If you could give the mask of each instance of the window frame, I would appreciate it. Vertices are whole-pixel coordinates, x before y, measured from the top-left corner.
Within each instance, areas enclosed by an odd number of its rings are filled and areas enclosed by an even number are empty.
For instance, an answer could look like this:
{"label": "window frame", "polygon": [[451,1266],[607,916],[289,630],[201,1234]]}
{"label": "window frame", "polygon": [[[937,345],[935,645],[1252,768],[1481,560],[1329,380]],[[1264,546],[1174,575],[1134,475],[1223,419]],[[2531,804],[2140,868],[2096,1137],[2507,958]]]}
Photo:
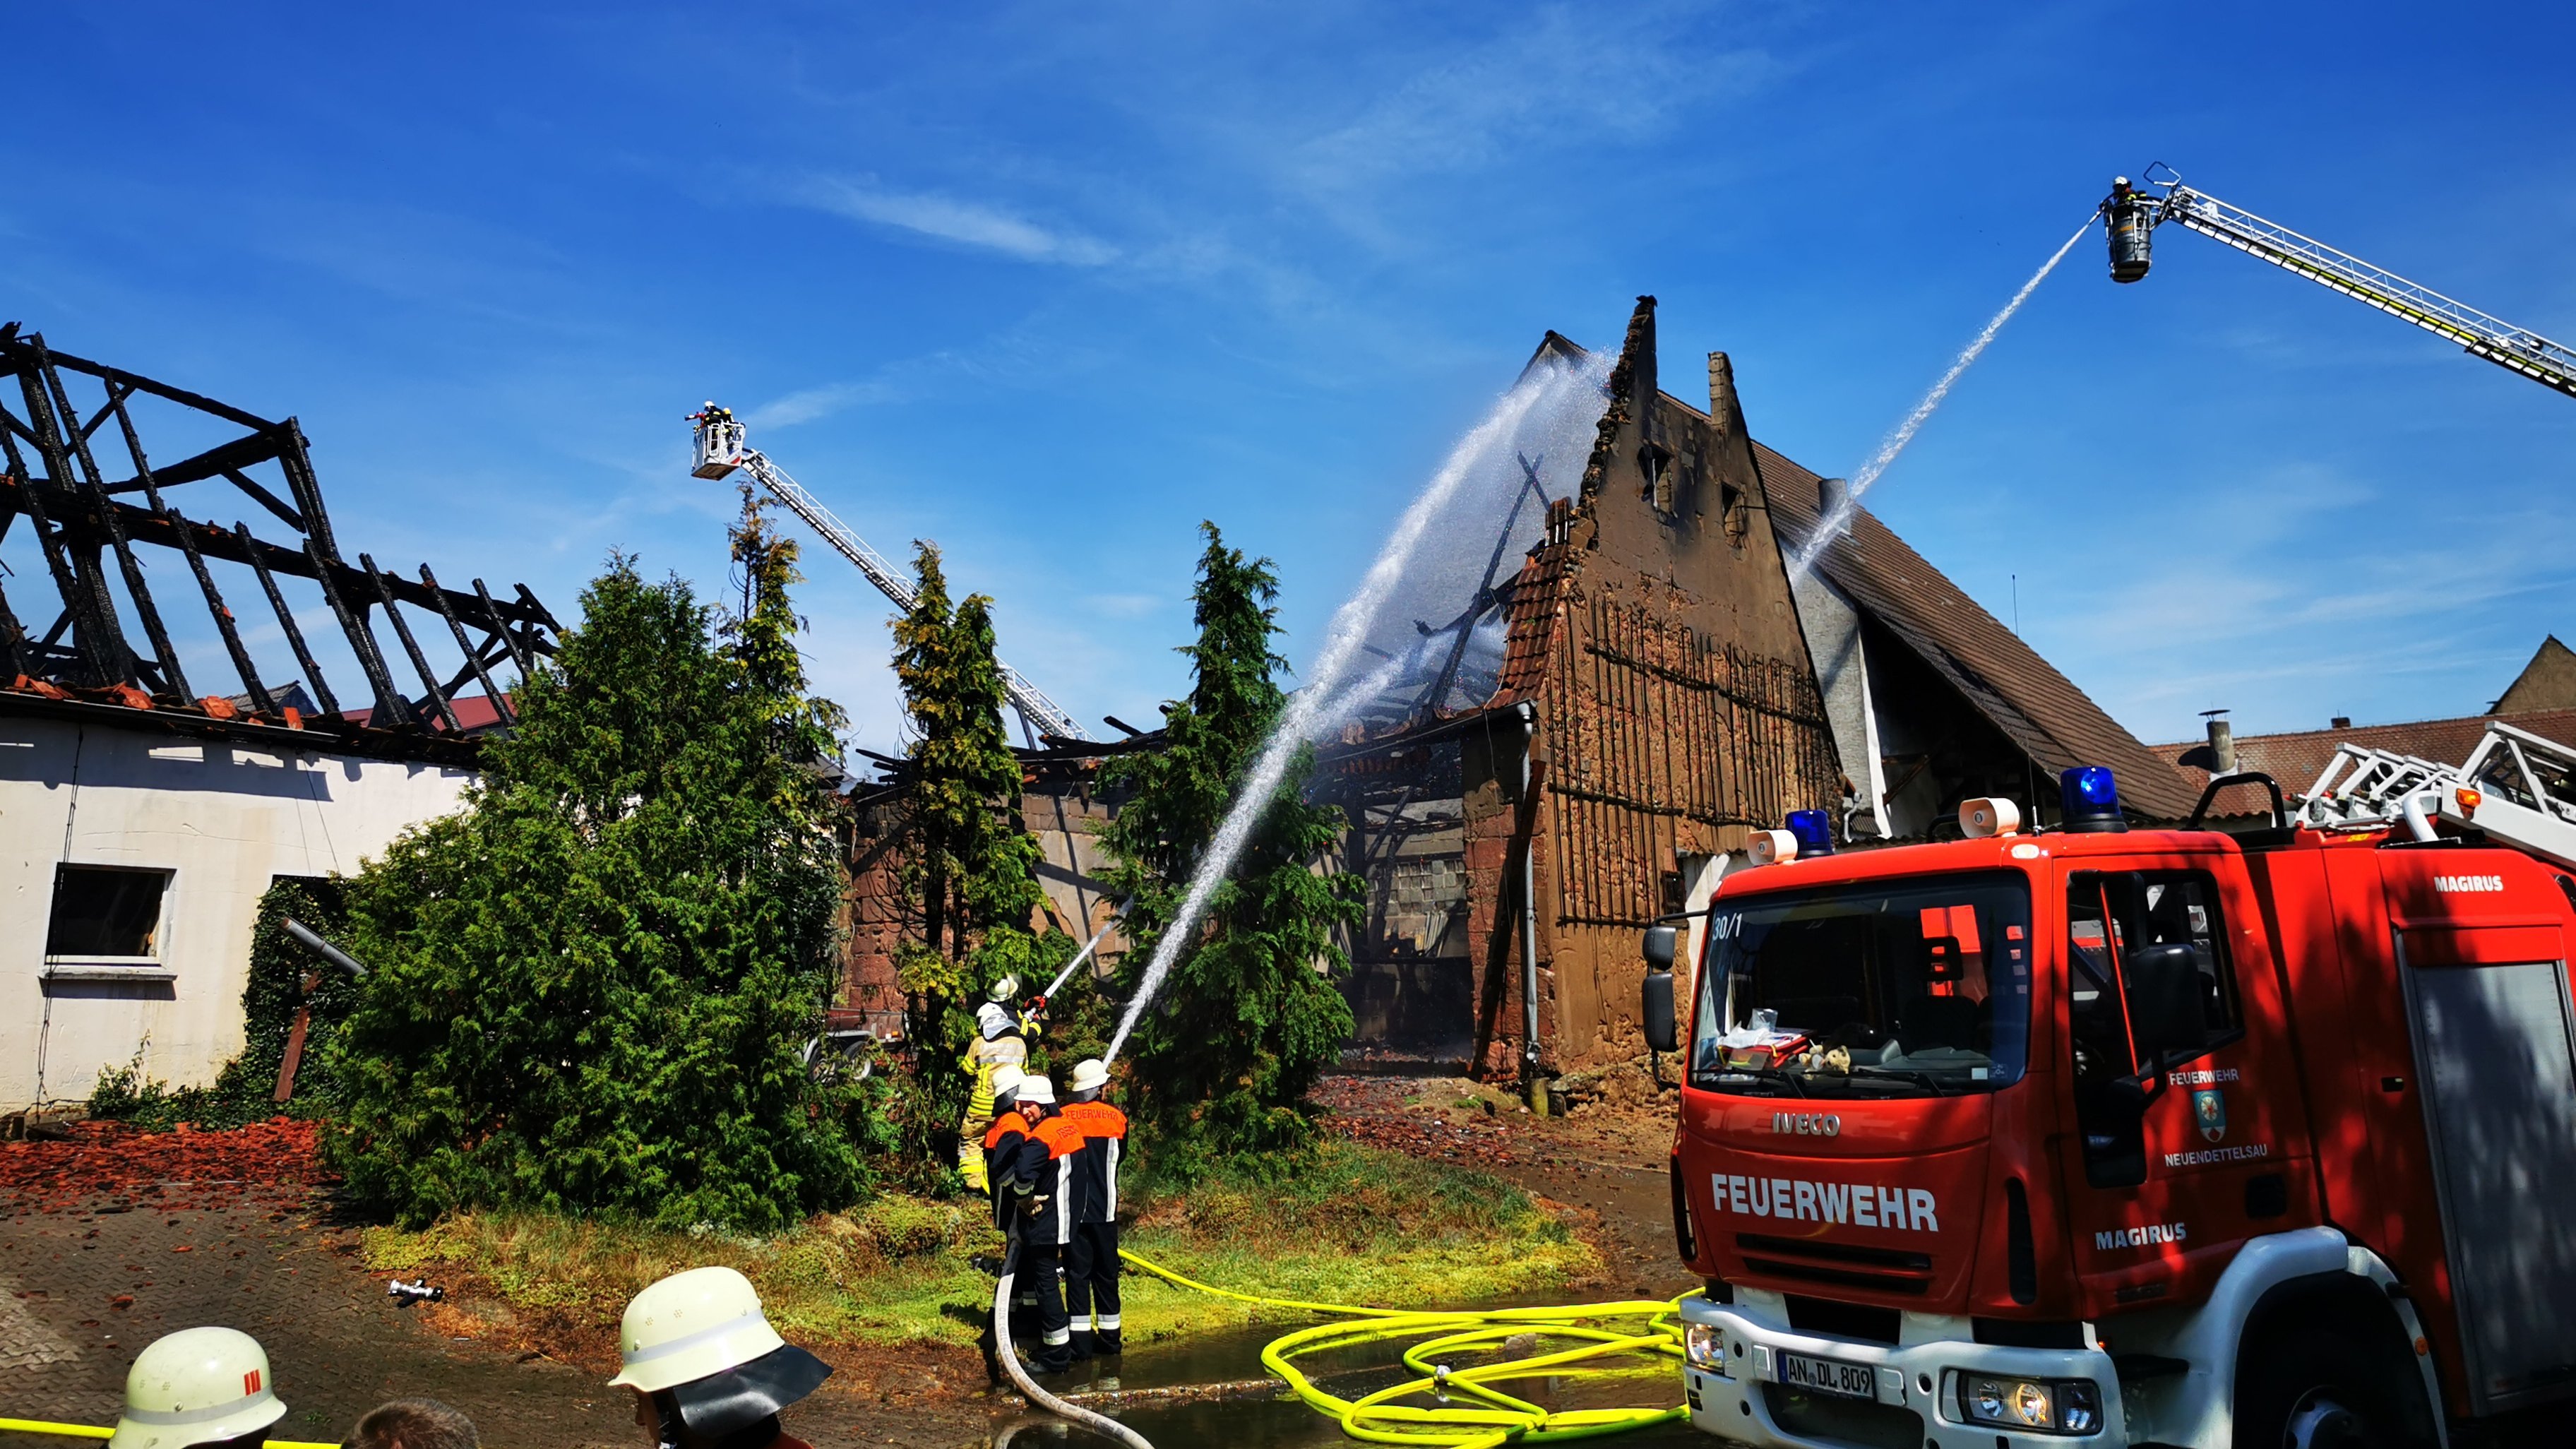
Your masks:
{"label": "window frame", "polygon": [[[165,966],[170,956],[169,927],[176,868],[127,864],[122,862],[58,861],[46,914],[42,958],[46,966],[89,966],[152,968]],[[150,926],[143,936],[149,950],[141,955],[91,950],[56,950],[55,933],[61,921],[64,887],[75,872],[150,877],[158,881]]]}

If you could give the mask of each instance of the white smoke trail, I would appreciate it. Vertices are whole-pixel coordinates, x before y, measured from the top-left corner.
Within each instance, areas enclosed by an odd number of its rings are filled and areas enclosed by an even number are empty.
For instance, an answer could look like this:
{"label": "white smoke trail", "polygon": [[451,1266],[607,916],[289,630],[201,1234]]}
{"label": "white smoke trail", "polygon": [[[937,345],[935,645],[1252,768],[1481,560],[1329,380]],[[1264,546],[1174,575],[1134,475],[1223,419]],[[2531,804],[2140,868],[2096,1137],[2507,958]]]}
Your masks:
{"label": "white smoke trail", "polygon": [[1789,573],[1793,583],[1804,578],[1825,545],[1847,521],[1862,495],[1876,482],[1945,399],[1957,380],[1980,356],[2012,316],[2092,226],[2095,218],[2091,217],[2032,275],[1959,355],[1930,390],[1852,478],[1842,498],[1790,562]]}
{"label": "white smoke trail", "polygon": [[1392,682],[1395,670],[1381,666],[1347,689],[1342,681],[1387,599],[1395,590],[1426,531],[1477,468],[1510,440],[1532,412],[1564,402],[1586,387],[1597,396],[1609,361],[1596,355],[1580,367],[1550,367],[1524,378],[1457,444],[1394,529],[1358,590],[1333,614],[1322,649],[1247,773],[1243,786],[1200,861],[1178,912],[1163,934],[1102,1060],[1114,1062],[1143,1012],[1155,998],[1178,955],[1191,944],[1210,897],[1229,874],[1260,817],[1272,801],[1297,750],[1322,727],[1339,725],[1354,704]]}

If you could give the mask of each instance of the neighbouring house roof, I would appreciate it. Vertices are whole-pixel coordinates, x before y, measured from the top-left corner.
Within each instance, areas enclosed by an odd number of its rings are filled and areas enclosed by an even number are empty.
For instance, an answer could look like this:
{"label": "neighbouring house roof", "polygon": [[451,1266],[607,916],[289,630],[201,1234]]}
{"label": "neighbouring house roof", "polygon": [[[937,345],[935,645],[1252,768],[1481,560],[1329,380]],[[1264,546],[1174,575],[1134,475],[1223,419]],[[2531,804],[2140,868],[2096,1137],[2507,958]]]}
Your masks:
{"label": "neighbouring house roof", "polygon": [[[477,735],[502,727],[504,723],[492,699],[485,695],[451,696],[450,704],[459,725],[458,734]],[[345,711],[338,717],[362,728],[371,726],[375,710],[371,709]],[[449,734],[444,720],[432,714],[424,726],[433,733]],[[505,692],[503,698],[511,703],[515,713],[516,697]]]}
{"label": "neighbouring house roof", "polygon": [[[2193,808],[2197,788],[2174,769],[2171,757],[2152,750],[2116,722],[2072,682],[1865,509],[1854,508],[1849,536],[1833,541],[1817,560],[1818,573],[1906,645],[2037,764],[2052,773],[2080,765],[2105,764],[2117,774],[2125,803],[2148,817],[2179,820]],[[1757,441],[1754,445],[1776,533],[1787,556],[1804,548],[1818,525],[1818,475]]]}
{"label": "neighbouring house roof", "polygon": [[2553,634],[2546,637],[2524,669],[2489,709],[2490,714],[2521,713],[2543,710],[2576,710],[2576,654]]}
{"label": "neighbouring house roof", "polygon": [[[2286,733],[2235,736],[2234,747],[2238,769],[2269,774],[2289,796],[2306,792],[2324,772],[2340,744],[2349,743],[2451,765],[2463,764],[2492,723],[2503,722],[2556,741],[2576,744],[2576,708],[2493,714]],[[2204,788],[2209,777],[2204,769],[2179,764],[2180,756],[2206,742],[2193,740],[2151,746],[2154,753],[2172,763],[2194,793]],[[2243,800],[2220,801],[2229,813],[2240,813],[2255,795],[2246,790]]]}

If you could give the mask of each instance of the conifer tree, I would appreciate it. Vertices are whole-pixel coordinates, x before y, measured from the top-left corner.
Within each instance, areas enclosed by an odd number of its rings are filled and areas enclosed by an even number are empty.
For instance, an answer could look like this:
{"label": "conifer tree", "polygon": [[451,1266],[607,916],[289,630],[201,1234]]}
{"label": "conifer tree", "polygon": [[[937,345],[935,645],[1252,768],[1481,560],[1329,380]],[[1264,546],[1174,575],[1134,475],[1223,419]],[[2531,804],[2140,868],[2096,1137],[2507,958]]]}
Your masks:
{"label": "conifer tree", "polygon": [[973,594],[952,606],[937,546],[924,542],[916,544],[917,601],[893,622],[896,671],[912,736],[905,761],[907,879],[920,906],[921,940],[900,947],[898,964],[908,997],[933,1119],[952,1124],[964,1107],[965,1075],[949,1069],[972,1037],[974,1009],[1002,977],[1016,974],[1033,992],[1071,952],[1061,937],[1038,935],[1033,927],[1042,899],[1035,872],[1040,850],[1020,818],[1021,768],[1004,735],[1005,696],[987,595]]}
{"label": "conifer tree", "polygon": [[[1212,896],[1200,937],[1182,955],[1131,1040],[1137,1109],[1157,1137],[1162,1169],[1185,1177],[1221,1156],[1274,1165],[1292,1160],[1315,1139],[1309,1093],[1349,1039],[1353,1020],[1334,978],[1348,966],[1332,932],[1363,917],[1361,882],[1313,868],[1339,842],[1340,813],[1302,800],[1311,754],[1295,762],[1259,819],[1229,878]],[[1103,783],[1129,792],[1105,839],[1120,864],[1111,877],[1117,889],[1133,896],[1126,920],[1134,947],[1120,963],[1120,986],[1130,995],[1285,701],[1276,679],[1289,665],[1273,651],[1277,585],[1273,564],[1227,547],[1214,523],[1204,523],[1205,548],[1193,593],[1198,639],[1179,650],[1191,660],[1191,695],[1165,706],[1166,747],[1111,762]]]}
{"label": "conifer tree", "polygon": [[327,1150],[358,1200],[416,1223],[462,1207],[514,1205],[766,1230],[857,1199],[867,1184],[861,1154],[871,1118],[805,1061],[839,974],[833,923],[843,880],[829,777],[842,716],[806,693],[788,601],[795,551],[749,506],[733,542],[747,579],[745,613],[722,619],[677,578],[650,584],[621,556],[583,592],[583,621],[520,687],[515,731],[489,742],[464,810],[409,833],[348,883],[349,945],[373,969],[329,1053],[342,1101]]}

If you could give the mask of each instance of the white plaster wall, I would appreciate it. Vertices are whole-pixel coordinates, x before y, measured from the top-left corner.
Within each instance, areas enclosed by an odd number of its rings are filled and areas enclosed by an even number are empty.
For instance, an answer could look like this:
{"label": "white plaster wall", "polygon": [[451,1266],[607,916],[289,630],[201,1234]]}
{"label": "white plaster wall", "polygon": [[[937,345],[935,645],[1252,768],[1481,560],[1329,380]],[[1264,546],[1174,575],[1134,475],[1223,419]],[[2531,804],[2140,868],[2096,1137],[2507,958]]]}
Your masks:
{"label": "white plaster wall", "polygon": [[1866,823],[1882,840],[1891,835],[1877,710],[1857,607],[1819,574],[1811,573],[1797,580],[1792,590],[1842,767],[1861,795],[1864,809],[1854,818],[1854,829]]}
{"label": "white plaster wall", "polygon": [[[170,734],[0,716],[0,1109],[87,1097],[101,1067],[124,1064],[144,1045],[147,1074],[177,1085],[207,1084],[243,1043],[240,997],[247,981],[250,938],[259,899],[276,875],[352,874],[406,827],[455,810],[471,773],[459,769],[316,753],[296,754]],[[45,947],[56,866],[63,861],[169,870],[155,947],[168,982],[49,980]]]}

